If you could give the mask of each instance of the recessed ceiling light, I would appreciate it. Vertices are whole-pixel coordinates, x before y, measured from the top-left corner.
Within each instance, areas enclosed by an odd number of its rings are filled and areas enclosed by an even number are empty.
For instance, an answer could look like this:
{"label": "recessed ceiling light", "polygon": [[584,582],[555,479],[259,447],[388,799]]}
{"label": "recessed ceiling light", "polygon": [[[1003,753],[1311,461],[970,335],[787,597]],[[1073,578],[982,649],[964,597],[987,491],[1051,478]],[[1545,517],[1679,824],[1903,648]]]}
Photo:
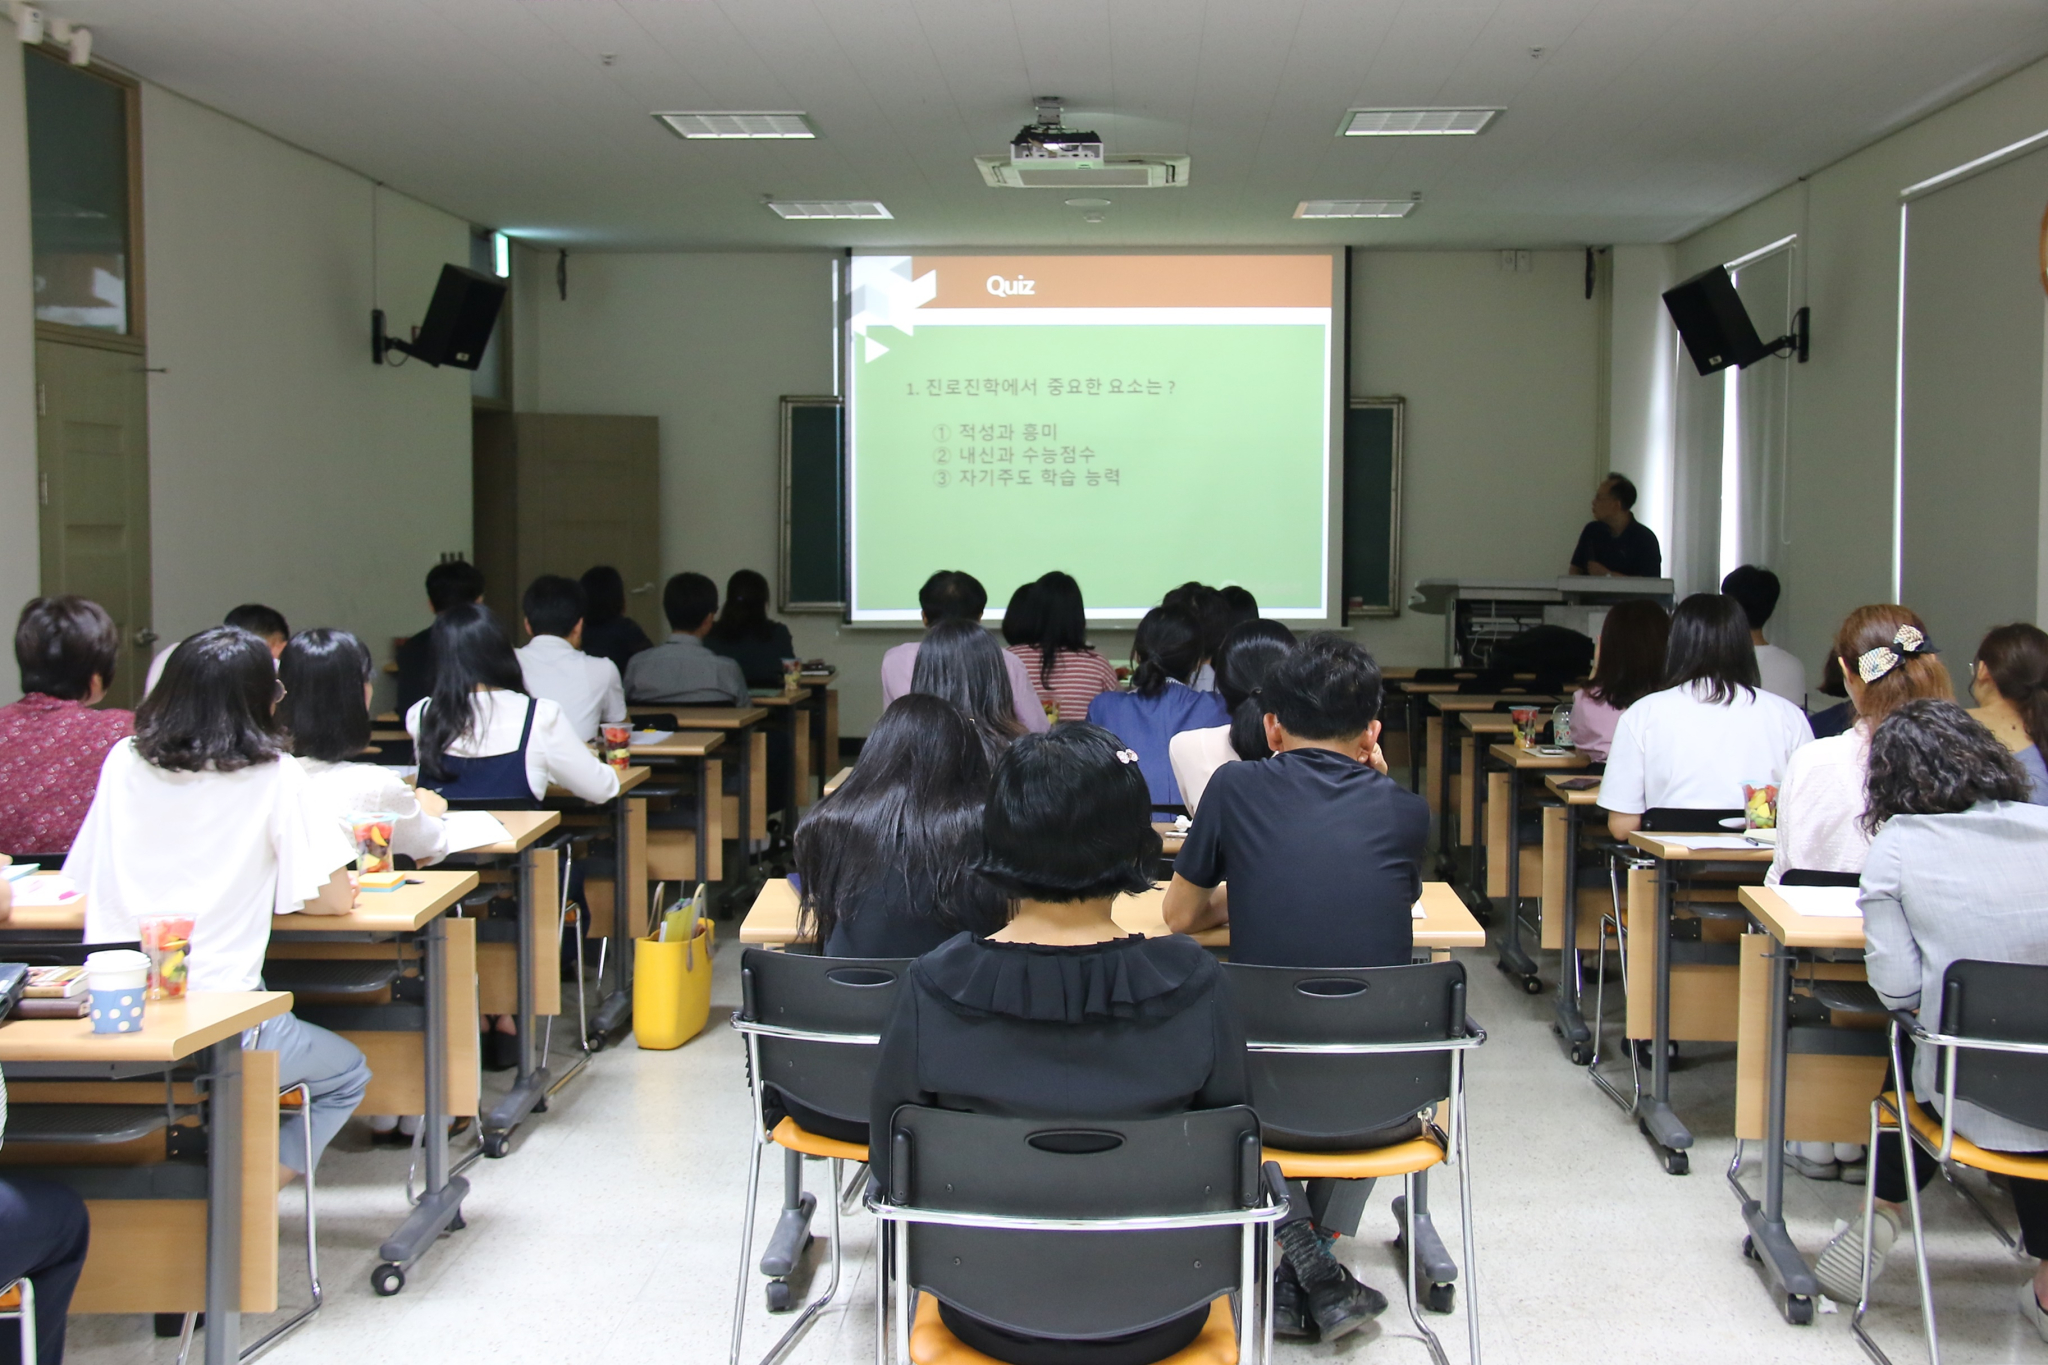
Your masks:
{"label": "recessed ceiling light", "polygon": [[771,140],[814,139],[816,135],[802,112],[657,112],[654,116],[682,137],[691,140],[767,139]]}
{"label": "recessed ceiling light", "polygon": [[1111,201],[1101,198],[1078,197],[1064,200],[1065,206],[1080,208],[1105,208],[1111,206]]}
{"label": "recessed ceiling light", "polygon": [[892,215],[880,201],[769,201],[767,207],[784,219],[891,219]]}
{"label": "recessed ceiling light", "polygon": [[1413,199],[1391,200],[1326,200],[1302,200],[1292,216],[1299,219],[1345,218],[1404,218],[1417,206]]}
{"label": "recessed ceiling light", "polygon": [[1471,136],[1482,132],[1502,110],[1495,108],[1395,108],[1391,109],[1349,109],[1338,131],[1342,136]]}

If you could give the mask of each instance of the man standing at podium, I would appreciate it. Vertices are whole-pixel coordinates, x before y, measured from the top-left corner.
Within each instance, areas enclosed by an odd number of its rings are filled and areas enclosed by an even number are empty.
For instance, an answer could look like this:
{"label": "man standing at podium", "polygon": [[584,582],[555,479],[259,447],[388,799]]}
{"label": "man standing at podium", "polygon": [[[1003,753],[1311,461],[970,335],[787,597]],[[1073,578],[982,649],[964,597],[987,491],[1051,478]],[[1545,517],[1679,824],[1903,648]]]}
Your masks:
{"label": "man standing at podium", "polygon": [[1594,519],[1584,526],[1572,557],[1569,572],[1573,575],[1614,576],[1662,578],[1661,549],[1656,534],[1633,517],[1632,510],[1638,494],[1632,482],[1618,473],[1611,473],[1600,484],[1590,504]]}

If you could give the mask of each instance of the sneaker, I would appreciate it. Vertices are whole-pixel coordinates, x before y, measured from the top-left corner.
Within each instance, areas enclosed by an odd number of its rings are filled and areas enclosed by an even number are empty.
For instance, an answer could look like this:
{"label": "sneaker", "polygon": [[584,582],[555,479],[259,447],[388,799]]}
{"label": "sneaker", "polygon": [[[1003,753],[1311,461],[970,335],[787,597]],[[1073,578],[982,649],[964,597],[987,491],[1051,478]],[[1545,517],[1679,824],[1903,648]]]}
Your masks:
{"label": "sneaker", "polygon": [[1276,1339],[1315,1341],[1319,1337],[1314,1322],[1309,1316],[1306,1297],[1289,1263],[1283,1259],[1274,1286],[1273,1313],[1273,1331]]}
{"label": "sneaker", "polygon": [[1866,1183],[1868,1178],[1868,1162],[1861,1160],[1850,1162],[1842,1162],[1839,1166],[1839,1178],[1845,1185],[1860,1186]]}
{"label": "sneaker", "polygon": [[1840,1178],[1839,1166],[1834,1158],[1833,1145],[1828,1143],[1786,1142],[1785,1147],[1785,1159],[1788,1166],[1799,1174],[1813,1180],[1836,1180]]}
{"label": "sneaker", "polygon": [[[1824,1292],[1838,1303],[1853,1306],[1860,1300],[1863,1247],[1861,1220],[1848,1225],[1835,1235],[1815,1260],[1814,1272]],[[1900,1229],[1897,1215],[1889,1208],[1878,1206],[1872,1219],[1871,1280],[1873,1286],[1880,1275],[1887,1255],[1899,1235]]]}
{"label": "sneaker", "polygon": [[2034,1281],[2030,1278],[2020,1285],[2020,1315],[2031,1324],[2044,1341],[2048,1341],[2048,1311],[2044,1309],[2034,1290]]}
{"label": "sneaker", "polygon": [[1282,1225],[1277,1235],[1307,1301],[1308,1312],[1323,1342],[1332,1342],[1360,1328],[1388,1307],[1385,1297],[1359,1281],[1329,1253],[1309,1223],[1305,1220]]}
{"label": "sneaker", "polygon": [[1841,1143],[1832,1144],[1834,1158],[1841,1166],[1864,1161],[1866,1157],[1866,1150],[1863,1144]]}

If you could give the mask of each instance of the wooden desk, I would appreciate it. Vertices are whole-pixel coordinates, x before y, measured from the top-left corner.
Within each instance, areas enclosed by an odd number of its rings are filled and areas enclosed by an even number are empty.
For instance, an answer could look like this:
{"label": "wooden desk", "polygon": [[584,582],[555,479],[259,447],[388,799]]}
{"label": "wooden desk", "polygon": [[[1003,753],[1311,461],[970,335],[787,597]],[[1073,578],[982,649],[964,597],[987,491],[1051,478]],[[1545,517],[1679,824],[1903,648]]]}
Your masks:
{"label": "wooden desk", "polygon": [[1594,1052],[1592,1034],[1582,1015],[1583,977],[1580,950],[1601,947],[1599,891],[1590,893],[1597,901],[1591,920],[1584,919],[1583,894],[1578,885],[1579,825],[1585,813],[1598,807],[1599,788],[1597,781],[1590,788],[1570,789],[1560,784],[1579,779],[1576,774],[1554,770],[1541,775],[1546,792],[1555,803],[1544,808],[1540,947],[1561,951],[1560,970],[1554,1006],[1559,1032],[1574,1065],[1588,1065]]}
{"label": "wooden desk", "polygon": [[[1875,1046],[1858,1053],[1794,1053],[1788,1011],[1795,954],[1805,951],[1860,952],[1865,945],[1862,916],[1808,916],[1793,908],[1774,887],[1742,887],[1737,894],[1762,932],[1744,936],[1736,1130],[1738,1140],[1761,1139],[1762,1199],[1738,1194],[1740,1210],[1780,1311],[1794,1323],[1810,1322],[1820,1286],[1787,1233],[1783,1213],[1785,1140],[1867,1142],[1869,1104],[1884,1086],[1889,1059]],[[1804,965],[1814,979],[1863,979],[1861,963],[1808,961]]]}
{"label": "wooden desk", "polygon": [[[723,880],[723,838],[725,829],[737,827],[737,801],[732,824],[727,823],[723,790],[725,732],[710,730],[679,731],[660,741],[633,745],[633,760],[662,762],[665,766],[694,766],[697,779],[697,801],[692,828],[688,831],[665,828],[648,832],[648,881]],[[629,954],[631,945],[619,945]]]}
{"label": "wooden desk", "polygon": [[[1690,1013],[1682,1037],[1734,1042],[1737,1037],[1735,1014],[1739,985],[1725,965],[1703,962],[1674,968],[1670,933],[1676,882],[1680,872],[1749,872],[1761,877],[1774,852],[1768,847],[1694,849],[1674,840],[1704,836],[1673,835],[1666,837],[1636,831],[1627,842],[1657,859],[1649,920],[1652,951],[1645,955],[1640,946],[1628,957],[1628,1037],[1649,1036],[1652,1054],[1652,1082],[1649,1095],[1637,1101],[1636,1115],[1669,1174],[1684,1174],[1690,1169],[1687,1151],[1694,1139],[1670,1106],[1670,1041],[1673,1037],[1674,970],[1686,973],[1694,987],[1706,989],[1710,997]],[[1639,929],[1645,918],[1636,913],[1641,873],[1630,872],[1629,919]],[[1645,1030],[1637,1004],[1650,1001],[1649,1027]],[[1716,988],[1722,976],[1730,976],[1725,989]]]}
{"label": "wooden desk", "polygon": [[841,768],[823,784],[822,794],[829,795],[839,789],[853,772],[852,766],[841,767]]}
{"label": "wooden desk", "polygon": [[792,759],[792,780],[790,800],[785,812],[787,828],[793,832],[800,807],[809,804],[808,794],[812,757],[808,719],[821,705],[813,688],[804,685],[794,694],[778,692],[749,694],[753,703],[786,716]]}
{"label": "wooden desk", "polygon": [[[563,811],[588,822],[591,812],[609,806],[613,826],[615,869],[609,908],[613,985],[586,1024],[590,1030],[585,1042],[600,1048],[609,1035],[620,1027],[630,1013],[632,938],[645,932],[645,903],[649,855],[646,799],[634,799],[631,794],[654,775],[646,766],[630,766],[618,773],[619,793],[609,802],[589,803],[560,788],[551,788],[547,799]],[[586,878],[584,885],[585,905],[589,912],[591,932],[595,934],[599,908],[593,888],[602,885],[601,879]],[[706,817],[700,806],[698,825],[702,829]]]}
{"label": "wooden desk", "polygon": [[[206,1199],[87,1199],[95,1235],[72,1305],[72,1312],[207,1312],[206,1365],[232,1365],[240,1356],[242,1312],[274,1312],[277,1298],[277,1055],[242,1051],[241,1032],[291,1009],[291,996],[280,992],[206,992],[147,1005],[141,1031],[124,1035],[95,1035],[88,1020],[18,1020],[0,1028],[0,1056],[24,1108],[39,1098],[75,1102],[92,1092],[76,1082],[87,1077],[101,1083],[155,1074],[195,1056],[212,1078],[206,1098],[209,1128]],[[74,1155],[101,1166],[120,1148],[17,1143],[6,1149],[0,1170],[63,1164]],[[130,1145],[136,1157],[162,1159],[165,1137],[160,1131]],[[161,1098],[162,1084],[143,1083],[143,1088]]]}
{"label": "wooden desk", "polygon": [[[1485,944],[1485,932],[1448,882],[1424,882],[1421,900],[1425,915],[1413,923],[1415,945],[1440,952],[1457,947],[1479,947]],[[766,882],[741,926],[739,938],[743,944],[780,947],[797,940],[798,896],[785,878]],[[1136,895],[1119,895],[1113,904],[1112,916],[1125,932],[1157,937],[1168,932],[1163,919],[1164,886]],[[1212,947],[1228,947],[1228,928],[1196,934],[1197,941]]]}
{"label": "wooden desk", "polygon": [[1152,826],[1160,836],[1162,844],[1162,853],[1168,857],[1177,856],[1184,845],[1185,834],[1177,829],[1174,821],[1153,821]]}
{"label": "wooden desk", "polygon": [[1425,793],[1433,814],[1442,813],[1445,797],[1447,721],[1450,716],[1465,712],[1486,712],[1505,702],[1543,706],[1554,705],[1555,699],[1536,695],[1506,694],[1462,694],[1455,691],[1456,683],[1434,685],[1409,684],[1418,689],[1435,685],[1445,690],[1426,693],[1429,708],[1436,713],[1427,722],[1430,767],[1429,790]]}
{"label": "wooden desk", "polygon": [[[743,865],[751,857],[751,840],[766,829],[767,754],[766,736],[757,727],[771,715],[767,707],[757,704],[744,707],[694,707],[641,704],[634,708],[672,715],[681,733],[688,731],[716,731],[728,737],[727,754],[736,748],[740,790],[734,819],[728,827],[732,830]],[[635,746],[635,753],[661,758],[658,746]]]}
{"label": "wooden desk", "polygon": [[[1487,831],[1490,849],[1497,825],[1504,847],[1502,888],[1506,901],[1505,926],[1499,956],[1501,970],[1521,977],[1525,989],[1531,994],[1541,993],[1541,983],[1536,963],[1522,947],[1520,903],[1521,888],[1520,807],[1524,774],[1580,770],[1590,766],[1589,760],[1574,751],[1547,754],[1536,749],[1496,743],[1487,750],[1487,761],[1502,767],[1503,796]],[[1487,895],[1493,894],[1492,859],[1488,857]]]}
{"label": "wooden desk", "polygon": [[[481,1139],[486,1157],[501,1157],[508,1152],[510,1132],[557,1086],[543,1056],[536,1056],[539,1016],[560,1014],[559,944],[562,922],[560,854],[558,848],[536,848],[538,841],[562,825],[562,812],[551,810],[491,811],[512,837],[451,855],[450,862],[494,865],[512,861],[517,885],[517,924],[511,943],[485,937],[487,930],[499,927],[486,919],[477,921],[476,971],[478,1004],[485,1015],[514,1014],[518,1028],[514,1084],[481,1118]],[[570,1074],[587,1062],[587,1053]]]}
{"label": "wooden desk", "polygon": [[1454,723],[1459,732],[1459,759],[1454,844],[1474,848],[1469,874],[1473,889],[1487,895],[1505,894],[1482,886],[1479,880],[1481,838],[1485,825],[1481,815],[1487,795],[1484,789],[1484,745],[1502,737],[1512,737],[1513,719],[1505,713],[1467,711],[1446,714],[1445,721],[1447,727]]}

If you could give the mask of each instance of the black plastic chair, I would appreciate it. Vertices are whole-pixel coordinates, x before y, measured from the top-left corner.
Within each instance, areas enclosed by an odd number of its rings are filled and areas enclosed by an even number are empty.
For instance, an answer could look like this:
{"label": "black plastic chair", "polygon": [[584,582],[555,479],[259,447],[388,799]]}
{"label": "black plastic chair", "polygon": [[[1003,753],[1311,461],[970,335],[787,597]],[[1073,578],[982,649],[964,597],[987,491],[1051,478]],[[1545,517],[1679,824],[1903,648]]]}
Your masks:
{"label": "black plastic chair", "polygon": [[[1941,1360],[1918,1182],[1910,1178],[1915,1146],[1942,1162],[2010,1178],[2048,1180],[2048,1156],[1987,1150],[1956,1134],[1953,1123],[1958,1102],[1967,1102],[2028,1127],[2048,1129],[2048,966],[1966,959],[1951,962],[1945,971],[1936,1031],[1927,1029],[1922,1018],[1906,1010],[1894,1011],[1890,1034],[1892,1073],[1898,1091],[1887,1091],[1871,1104],[1870,1154],[1874,1166],[1880,1135],[1895,1131],[1906,1172],[1924,1330],[1931,1363]],[[1900,1037],[1938,1053],[1936,1079],[1942,1090],[1941,1114],[1932,1114],[1913,1097],[1912,1078],[1902,1063]],[[1851,1320],[1852,1330],[1873,1358],[1888,1365],[1888,1358],[1862,1326],[1870,1298],[1870,1230],[1874,1213],[1875,1181],[1866,1185],[1863,1215],[1864,1257],[1859,1301]],[[1951,1181],[1977,1208],[2011,1250],[2018,1243],[1963,1186]]]}
{"label": "black plastic chair", "polygon": [[[1225,964],[1233,1001],[1246,1031],[1252,1101],[1264,1127],[1267,1158],[1288,1178],[1371,1179],[1400,1176],[1414,1225],[1406,1229],[1409,1313],[1439,1365],[1446,1361],[1441,1343],[1420,1317],[1417,1249],[1426,1212],[1417,1181],[1434,1165],[1458,1167],[1470,1359],[1480,1360],[1469,1162],[1467,1154],[1463,1052],[1484,1044],[1485,1034],[1466,1014],[1467,979],[1463,963],[1447,961],[1378,968],[1291,968]],[[1361,1147],[1375,1132],[1420,1117],[1424,1124],[1420,1137]]]}
{"label": "black plastic chair", "polygon": [[741,957],[742,1006],[731,1022],[745,1040],[755,1120],[749,1160],[747,1201],[730,1351],[730,1365],[740,1362],[762,1156],[769,1146],[782,1148],[795,1179],[788,1179],[782,1222],[797,1234],[795,1249],[800,1254],[816,1197],[800,1193],[802,1157],[830,1159],[833,1178],[830,1278],[824,1291],[807,1305],[763,1360],[777,1362],[837,1292],[843,1260],[840,1213],[845,1162],[866,1163],[867,1146],[812,1133],[786,1114],[771,1128],[768,1122],[768,1090],[804,1109],[846,1124],[867,1124],[879,1035],[890,1014],[907,960],[828,958],[749,948]]}
{"label": "black plastic chair", "polygon": [[[1270,1356],[1270,1296],[1258,1293],[1260,1251],[1271,1263],[1272,1228],[1287,1211],[1286,1187],[1277,1167],[1261,1162],[1260,1120],[1245,1106],[1134,1120],[1018,1118],[905,1106],[892,1116],[890,1189],[868,1194],[871,1211],[894,1229],[896,1363],[982,1359],[941,1322],[938,1303],[1012,1333],[1079,1342],[1129,1335],[1207,1308],[1209,1316],[1199,1336],[1160,1365],[1249,1365],[1255,1338]],[[885,1338],[889,1287],[878,1274],[878,1349]],[[1226,1295],[1238,1301],[1234,1332]]]}

